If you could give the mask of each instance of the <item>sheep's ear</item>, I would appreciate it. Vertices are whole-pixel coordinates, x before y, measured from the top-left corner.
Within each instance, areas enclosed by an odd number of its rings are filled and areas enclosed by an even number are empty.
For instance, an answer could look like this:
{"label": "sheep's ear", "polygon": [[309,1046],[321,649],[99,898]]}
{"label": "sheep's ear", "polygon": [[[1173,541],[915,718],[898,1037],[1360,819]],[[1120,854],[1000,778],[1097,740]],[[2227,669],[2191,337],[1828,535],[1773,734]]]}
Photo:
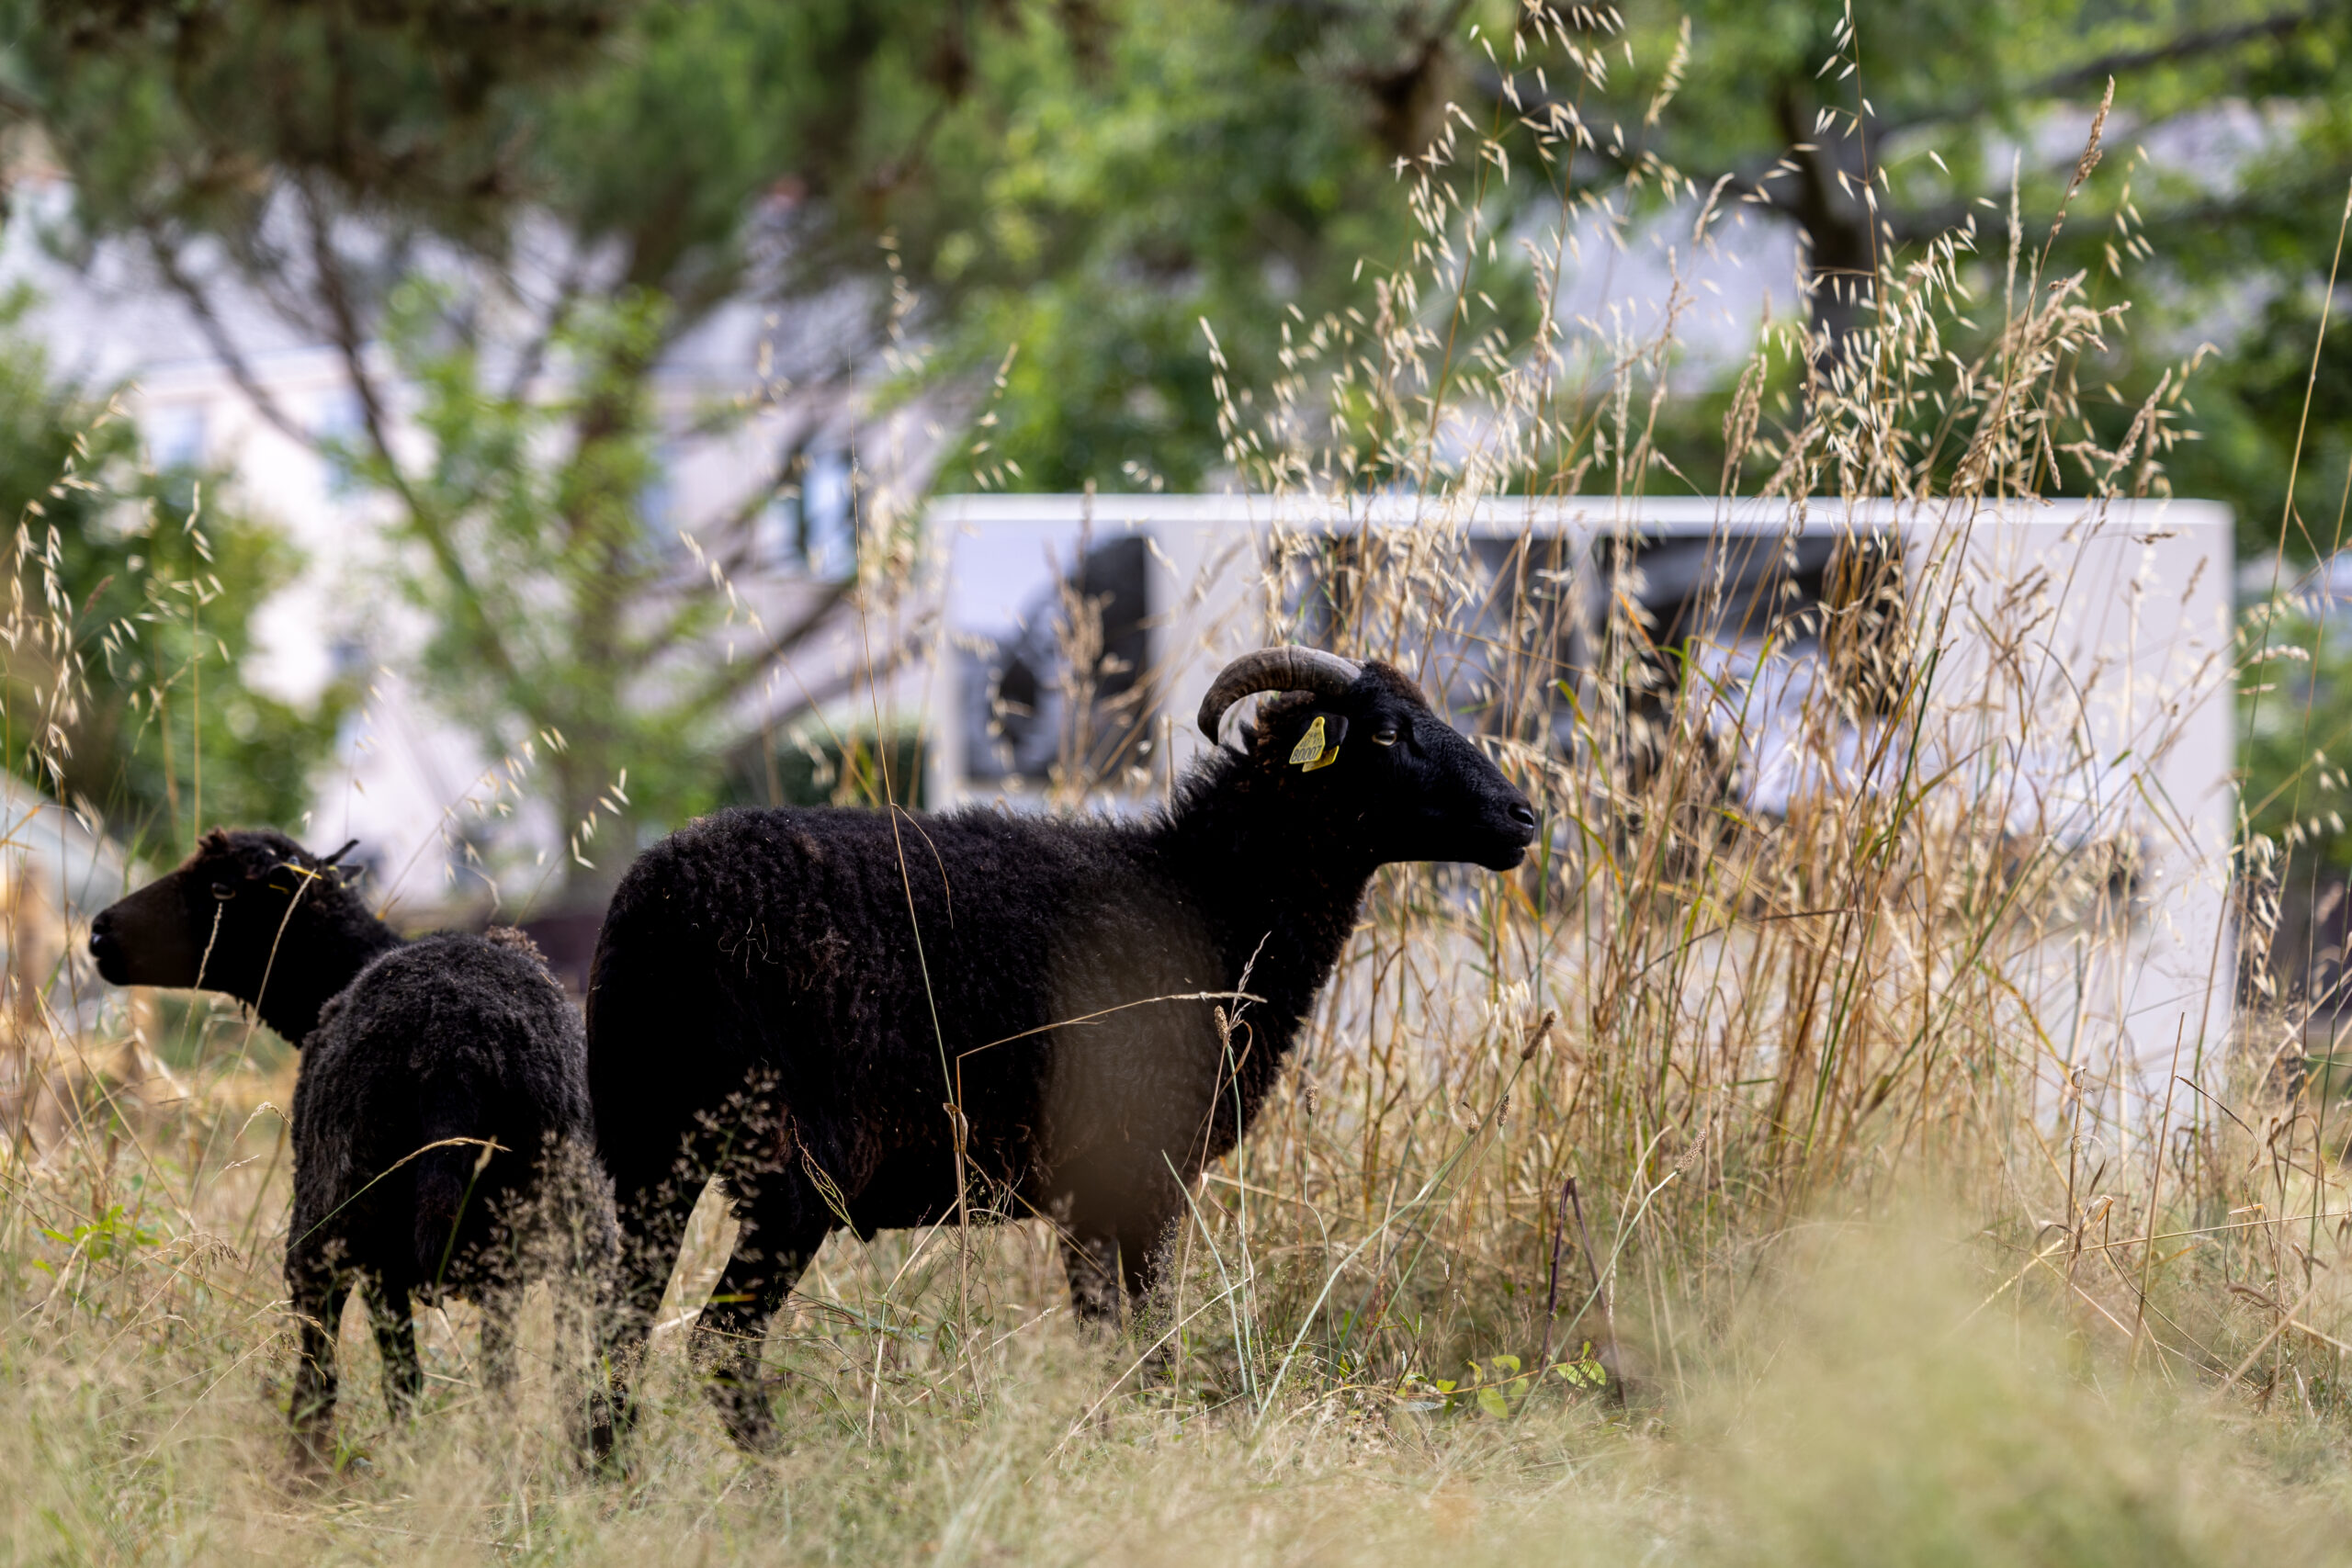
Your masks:
{"label": "sheep's ear", "polygon": [[334,874],[338,886],[349,886],[360,874],[361,867],[342,864],[343,858],[356,847],[360,840],[354,838],[320,861],[318,866],[319,872]]}
{"label": "sheep's ear", "polygon": [[1286,762],[1305,773],[1313,773],[1330,766],[1337,761],[1348,728],[1347,716],[1331,711],[1318,710],[1310,714],[1287,755]]}
{"label": "sheep's ear", "polygon": [[231,840],[227,830],[216,827],[202,836],[199,848],[210,852],[224,852],[231,848]]}
{"label": "sheep's ear", "polygon": [[1239,732],[1248,739],[1245,749],[1254,755],[1265,754],[1280,759],[1286,756],[1292,745],[1282,738],[1286,734],[1294,734],[1294,726],[1304,723],[1306,711],[1314,706],[1316,698],[1306,692],[1279,692],[1268,694],[1259,705],[1253,720]]}

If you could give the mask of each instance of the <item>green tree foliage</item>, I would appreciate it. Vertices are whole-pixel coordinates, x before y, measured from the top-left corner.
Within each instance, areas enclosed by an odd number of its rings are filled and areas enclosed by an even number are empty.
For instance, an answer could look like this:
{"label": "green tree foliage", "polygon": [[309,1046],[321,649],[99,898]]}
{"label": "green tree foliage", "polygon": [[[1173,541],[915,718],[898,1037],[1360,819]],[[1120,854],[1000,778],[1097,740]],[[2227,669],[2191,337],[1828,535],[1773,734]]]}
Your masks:
{"label": "green tree foliage", "polygon": [[[1041,6],[980,51],[975,85],[933,142],[933,176],[895,206],[900,247],[922,291],[940,301],[950,365],[990,368],[1017,344],[990,438],[1002,481],[1016,489],[1195,487],[1223,465],[1204,321],[1215,326],[1240,388],[1265,388],[1279,373],[1284,327],[1363,302],[1361,272],[1405,265],[1412,228],[1396,162],[1420,154],[1442,131],[1448,93],[1471,87],[1463,65],[1467,7],[1378,1],[1360,6],[1172,0],[1091,6],[1082,33],[1052,29]],[[1522,206],[1544,188],[1532,162],[1497,198]],[[1508,265],[1488,280],[1489,292],[1510,295]]]}
{"label": "green tree foliage", "polygon": [[[1408,237],[1395,172],[1440,133],[1451,101],[1481,126],[1566,114],[1578,155],[1557,169],[1526,164],[1491,187],[1502,218],[1602,198],[1634,210],[1710,193],[1793,226],[1823,287],[1810,307],[1833,341],[1867,315],[1867,277],[1971,220],[1995,281],[2013,175],[2027,210],[2052,210],[2106,82],[2117,87],[2110,155],[2155,147],[2153,163],[2109,175],[2079,197],[2052,268],[2107,274],[2137,236],[2167,264],[2139,289],[2140,331],[2086,363],[2126,412],[2195,339],[2256,317],[2244,384],[2231,363],[2207,370],[2198,415],[2217,436],[2181,468],[2203,488],[2283,502],[2285,425],[2270,362],[2308,338],[2346,173],[2346,13],[2336,6],[2176,0],[2132,9],[1999,0],[1887,0],[1850,15],[1803,0],[1589,8],[1471,0],[1219,0],[747,5],[741,0],[537,0],[488,16],[447,0],[296,8],[218,0],[203,5],[48,6],[17,29],[24,90],[80,181],[88,221],[172,243],[215,234],[250,267],[283,270],[265,234],[270,210],[362,211],[394,236],[345,265],[340,298],[303,299],[312,315],[371,329],[406,256],[398,237],[454,238],[504,255],[523,208],[615,250],[619,280],[665,297],[675,333],[741,288],[823,286],[893,265],[923,302],[940,367],[977,374],[1019,344],[991,441],[1009,484],[1193,484],[1218,463],[1201,319],[1217,323],[1240,387],[1268,380],[1284,320],[1362,299],[1357,267],[1396,265]],[[763,210],[790,243],[784,278],[750,276]],[[2214,145],[2258,121],[2268,139],[2256,179]],[[1524,66],[1564,49],[1602,67],[1530,81]],[[2352,412],[2328,402],[2314,440],[2332,450]]]}
{"label": "green tree foliage", "polygon": [[[2021,236],[2052,282],[2081,273],[2094,300],[2130,305],[2126,330],[2085,354],[2075,378],[2083,400],[2118,436],[2202,341],[2238,339],[2237,351],[2200,366],[2191,404],[2206,440],[2169,457],[2175,488],[2236,502],[2252,540],[2277,534],[2321,297],[2352,167],[2351,13],[2328,4],[2169,0],[2123,12],[2078,1],[1889,0],[1849,10],[1796,0],[1589,7],[1389,0],[1182,0],[1088,7],[1082,30],[1046,25],[1041,10],[982,36],[968,89],[932,143],[931,177],[894,186],[887,212],[915,288],[944,303],[949,365],[975,370],[1019,344],[989,438],[1000,481],[1020,489],[1194,483],[1220,466],[1201,320],[1214,322],[1240,389],[1273,380],[1285,325],[1368,300],[1362,275],[1410,269],[1400,162],[1425,154],[1455,104],[1464,125],[1519,128],[1511,167],[1486,173],[1495,227],[1544,246],[1564,209],[1607,209],[1627,224],[1676,209],[1677,232],[1709,200],[1794,231],[1813,285],[1803,307],[1831,356],[1871,321],[1871,288],[1956,230],[1979,252],[1972,285],[1996,310],[2007,259],[2009,211],[2070,213],[2062,228]],[[1695,488],[1716,481],[1727,390],[1669,401],[1663,439]],[[2352,453],[2352,402],[2330,384],[2315,401],[2299,502],[2310,508]],[[2067,200],[2094,114],[2111,80],[2105,169]],[[1506,265],[1481,278],[1502,320],[1521,320],[1532,303]],[[1801,407],[1804,366],[1781,369],[1773,390]]]}
{"label": "green tree foliage", "polygon": [[628,0],[520,0],[490,7],[464,0],[277,5],[225,0],[45,0],[10,5],[6,15],[15,110],[37,120],[48,143],[66,157],[82,220],[93,233],[136,230],[168,246],[190,234],[211,234],[238,248],[244,265],[266,265],[264,225],[270,206],[292,188],[325,200],[364,204],[429,231],[503,243],[514,200],[527,193],[539,106],[525,89],[582,64],[628,10]]}
{"label": "green tree foliage", "polygon": [[[2201,440],[2169,456],[2175,492],[2218,496],[2237,505],[2244,543],[2278,542],[2318,312],[2352,173],[2352,13],[2338,6],[2250,0],[2168,0],[2122,10],[2076,0],[1898,0],[1840,10],[1797,0],[1711,0],[1692,6],[1628,6],[1624,64],[1598,100],[1575,105],[1591,139],[1581,176],[1600,187],[1672,168],[1683,183],[1792,225],[1818,282],[1809,308],[1831,339],[1867,321],[1868,279],[1890,275],[1945,232],[1973,226],[1978,299],[1999,309],[2011,211],[2052,213],[2075,178],[2094,110],[2113,84],[2103,169],[2074,196],[2063,229],[2023,233],[2029,253],[2049,244],[2048,281],[2082,274],[2093,300],[2130,305],[2126,331],[2084,353],[2075,378],[2086,402],[2120,434],[2147,397],[2206,341],[2230,348],[2199,367],[2188,400]],[[2328,386],[2314,402],[2292,536],[2312,539],[2311,515],[2332,518],[2352,428],[2346,387]],[[1670,75],[1680,81],[1672,112],[1651,119],[1645,105]],[[2085,478],[2061,462],[2054,482],[2071,489]],[[1704,405],[1686,439],[1713,426]]]}
{"label": "green tree foliage", "polygon": [[[2209,439],[2169,456],[2171,484],[2233,501],[2252,538],[2276,534],[2294,471],[2298,547],[2324,547],[2352,428],[2352,378],[2327,358],[2306,429],[2298,356],[2314,334],[2351,156],[2342,6],[2264,0],[2161,0],[2123,12],[2077,0],[1884,0],[1851,13],[1802,0],[1592,8],[1510,0],[522,0],[487,13],[467,0],[284,6],[266,0],[5,2],[6,110],[33,120],[76,183],[79,235],[141,243],[253,379],[212,292],[225,266],[301,333],[339,348],[365,413],[357,467],[398,502],[420,567],[409,585],[441,626],[432,662],[444,697],[499,752],[548,730],[566,737],[557,807],[577,822],[631,766],[630,825],[673,821],[706,798],[671,759],[730,745],[728,686],[648,677],[707,636],[712,611],[643,502],[661,425],[650,390],[662,358],[729,300],[832,293],[860,312],[805,375],[842,385],[891,359],[908,388],[1004,380],[975,461],[944,476],[1027,488],[1195,486],[1226,468],[1203,321],[1214,323],[1238,390],[1270,385],[1293,332],[1419,268],[1408,171],[1457,124],[1510,130],[1510,162],[1476,172],[1493,232],[1544,246],[1566,212],[1604,204],[1627,222],[1736,203],[1796,231],[1814,277],[1815,355],[1776,368],[1771,408],[1801,423],[1811,373],[1856,372],[1873,285],[1946,233],[1973,225],[1976,299],[2000,309],[2011,210],[2056,210],[2110,77],[2106,168],[2073,196],[2041,273],[2131,309],[2128,333],[2083,349],[2074,390],[2120,434],[2203,338],[2243,329],[2239,351],[2202,368],[2192,407]],[[1668,401],[1661,484],[1716,484],[1725,391]],[[1464,303],[1522,326],[1541,305],[1505,244]],[[722,568],[746,558],[750,511],[700,540]],[[2261,130],[2261,155],[2199,152],[2225,123]],[[413,413],[442,444],[424,456],[395,439]],[[1411,303],[1432,333],[1460,330],[1433,298]],[[422,405],[385,374],[388,344]],[[316,437],[259,397],[289,434]]]}
{"label": "green tree foliage", "polygon": [[2345,770],[2352,761],[2352,635],[2321,618],[2290,609],[2274,619],[2257,615],[2253,633],[2257,647],[2267,646],[2267,656],[2250,662],[2248,680],[2238,700],[2245,773],[2245,807],[2247,830],[2267,836],[2283,849],[2307,856],[2340,879],[2352,870],[2352,829],[2345,814],[2352,809],[2352,783]]}
{"label": "green tree foliage", "polygon": [[729,601],[699,590],[703,556],[650,536],[639,502],[656,478],[657,427],[642,367],[665,332],[667,301],[642,290],[572,309],[548,345],[563,372],[556,396],[498,389],[470,343],[439,335],[449,304],[437,288],[413,282],[394,294],[386,326],[403,378],[421,394],[417,419],[429,441],[430,461],[400,465],[367,445],[352,454],[358,470],[405,502],[394,530],[417,547],[399,570],[400,586],[430,617],[425,671],[500,756],[533,756],[549,773],[571,830],[605,815],[658,822],[681,820],[713,805],[719,784],[710,759],[725,745],[729,707],[766,669],[761,659],[711,660],[707,637],[721,632]]}
{"label": "green tree foliage", "polygon": [[[644,504],[660,426],[650,388],[662,356],[729,299],[864,286],[865,330],[812,374],[846,383],[894,331],[941,350],[931,366],[977,378],[1019,339],[1005,454],[1042,483],[1073,483],[1100,470],[1193,482],[1216,459],[1216,424],[1199,321],[1336,301],[1335,279],[1403,231],[1386,157],[1426,141],[1443,109],[1428,70],[1462,12],[1400,6],[1337,25],[1288,6],[999,4],[537,0],[477,28],[463,4],[284,7],[254,0],[187,6],[22,7],[10,32],[17,101],[75,178],[79,236],[143,244],[267,416],[297,439],[319,440],[264,389],[217,297],[222,265],[299,330],[338,348],[364,414],[354,468],[401,503],[400,529],[420,547],[407,587],[436,618],[430,665],[444,698],[497,755],[552,737],[558,811],[568,825],[613,808],[633,823],[674,821],[708,799],[681,760],[723,747],[729,702],[766,662],[745,658],[718,678],[672,680],[710,627],[712,602]],[[726,570],[745,561],[753,510],[710,527],[698,547]],[[417,416],[438,447],[422,457],[397,439],[400,417]],[[1245,376],[1273,366],[1275,334],[1239,347]],[[409,407],[378,351],[387,344],[421,401]],[[770,653],[809,628],[777,628]]]}
{"label": "green tree foliage", "polygon": [[[727,4],[523,5],[492,17],[467,4],[299,7],[222,0],[199,6],[22,8],[10,38],[19,103],[74,177],[79,238],[141,244],[191,307],[264,416],[294,439],[324,446],[401,504],[397,528],[419,547],[405,584],[435,615],[428,668],[452,714],[473,726],[494,756],[544,745],[565,825],[617,811],[625,844],[638,821],[673,822],[708,797],[687,763],[718,739],[707,726],[766,665],[758,649],[723,675],[665,686],[650,668],[694,647],[715,602],[700,569],[646,513],[656,441],[652,375],[665,352],[748,284],[760,255],[820,254],[823,235],[795,236],[769,195],[781,178],[852,199],[920,98],[955,88],[929,40],[953,7]],[[340,355],[363,416],[357,440],[328,442],[270,396],[219,298],[231,278]],[[763,495],[709,538],[708,559],[741,566]],[[400,439],[408,414],[434,439],[424,455]],[[776,630],[778,648],[809,629],[806,620]],[[385,346],[410,385],[385,373]]]}
{"label": "green tree foliage", "polygon": [[[335,688],[309,713],[247,687],[239,673],[254,649],[254,611],[293,576],[300,562],[275,528],[219,503],[220,476],[145,468],[135,427],[103,402],[59,384],[40,348],[0,322],[0,510],[20,520],[20,586],[38,606],[53,581],[77,672],[65,671],[69,704],[51,704],[62,671],[30,643],[12,650],[5,671],[8,765],[66,800],[93,807],[109,829],[134,844],[164,853],[189,846],[199,827],[223,822],[298,825],[309,803],[311,775],[330,749],[349,694]],[[62,738],[35,734],[30,724],[45,713],[62,718]]]}

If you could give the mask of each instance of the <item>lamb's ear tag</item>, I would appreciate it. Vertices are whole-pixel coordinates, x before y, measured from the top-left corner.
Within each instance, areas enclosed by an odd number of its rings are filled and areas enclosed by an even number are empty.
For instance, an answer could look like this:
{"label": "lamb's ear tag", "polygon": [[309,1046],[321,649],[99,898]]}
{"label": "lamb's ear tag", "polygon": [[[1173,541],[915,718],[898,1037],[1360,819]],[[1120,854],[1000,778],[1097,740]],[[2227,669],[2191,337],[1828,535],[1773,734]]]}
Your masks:
{"label": "lamb's ear tag", "polygon": [[1324,716],[1319,714],[1314,716],[1297,742],[1289,757],[1289,763],[1310,768],[1323,756],[1326,747],[1326,729]]}

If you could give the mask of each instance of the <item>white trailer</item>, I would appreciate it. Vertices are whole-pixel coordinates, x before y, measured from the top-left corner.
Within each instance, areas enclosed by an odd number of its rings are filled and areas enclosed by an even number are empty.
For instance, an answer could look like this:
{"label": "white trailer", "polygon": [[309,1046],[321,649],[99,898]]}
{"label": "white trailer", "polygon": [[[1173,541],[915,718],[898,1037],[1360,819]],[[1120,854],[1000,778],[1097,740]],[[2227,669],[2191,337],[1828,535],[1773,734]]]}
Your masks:
{"label": "white trailer", "polygon": [[[942,631],[923,682],[927,803],[999,799],[1022,809],[1053,790],[1053,744],[1074,729],[1069,651],[1074,600],[1093,600],[1133,623],[1098,628],[1128,649],[1119,711],[1092,738],[1125,750],[1091,771],[1092,801],[1114,809],[1145,804],[1205,742],[1190,718],[1213,673],[1231,655],[1281,637],[1397,648],[1458,719],[1547,685],[1562,698],[1555,744],[1572,745],[1566,694],[1609,680],[1611,616],[1646,621],[1649,640],[1676,642],[1683,681],[1734,750],[1736,809],[1767,817],[1894,784],[1888,769],[1959,777],[2018,840],[2050,854],[2121,854],[2132,887],[2131,934],[2090,964],[2052,951],[2037,1012],[2052,1028],[2052,1082],[2112,1043],[2142,1094],[2154,1094],[2172,1075],[2210,1079],[2228,1022],[2236,964],[2229,909],[2233,796],[2232,532],[2228,509],[2211,502],[2060,501],[1973,506],[1830,501],[1497,499],[1449,509],[1397,494],[1349,504],[1245,497],[968,495],[942,498],[928,512]],[[1838,735],[1797,720],[1826,670],[1816,605],[1841,542],[1869,542],[1899,562],[1910,660],[1930,672],[1903,747],[1870,746],[1868,716]],[[1320,561],[1360,571],[1419,552],[1453,576],[1452,601],[1386,643],[1346,635],[1342,595],[1313,581]],[[1020,702],[1005,701],[1005,669],[1025,660]]]}

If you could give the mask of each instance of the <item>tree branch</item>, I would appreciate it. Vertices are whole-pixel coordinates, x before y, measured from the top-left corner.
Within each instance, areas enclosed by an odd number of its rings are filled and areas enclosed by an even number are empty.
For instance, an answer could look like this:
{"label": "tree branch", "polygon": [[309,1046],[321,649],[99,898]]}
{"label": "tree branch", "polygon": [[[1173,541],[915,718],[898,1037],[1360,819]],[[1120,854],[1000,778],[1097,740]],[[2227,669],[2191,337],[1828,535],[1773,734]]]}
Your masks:
{"label": "tree branch", "polygon": [[[692,712],[707,712],[736,697],[775,661],[803,642],[830,618],[857,584],[852,577],[829,584],[818,602],[789,625],[775,635],[756,655],[724,666],[692,700]],[[902,654],[894,655],[885,665],[885,671],[892,669]]]}
{"label": "tree branch", "polygon": [[[2064,70],[2026,85],[2005,96],[2019,102],[2059,97],[2102,86],[2107,80],[2204,55],[2223,52],[2252,41],[2288,39],[2310,27],[2345,14],[2340,4],[2321,4],[2243,25],[2185,34],[2143,48],[2118,51]],[[1883,118],[1877,126],[1881,134],[1891,134],[1926,126],[1969,119],[1989,113],[1996,100],[1993,96],[1979,96],[1955,104],[1922,107]]]}
{"label": "tree branch", "polygon": [[2346,14],[2341,4],[2323,4],[2235,27],[2187,34],[2148,48],[2120,51],[2044,78],[2026,90],[2026,96],[2051,96],[2102,86],[2108,77],[2123,75],[2201,54],[2211,54],[2257,40],[2287,39],[2314,24]]}
{"label": "tree branch", "polygon": [[[814,711],[831,699],[854,688],[861,678],[881,679],[891,674],[921,647],[922,638],[911,632],[885,651],[879,670],[840,674],[813,687],[799,683],[800,701],[778,713],[768,716],[760,730],[751,733],[729,750],[730,760],[740,763],[744,757],[764,743],[766,737],[785,728],[804,713]],[[753,666],[754,671],[764,669],[768,661],[763,659]]]}
{"label": "tree branch", "polygon": [[385,400],[365,362],[366,336],[341,272],[321,202],[306,186],[300,189],[310,237],[312,265],[332,322],[334,343],[360,402],[364,426],[386,480],[408,513],[410,522],[465,607],[462,613],[466,639],[508,687],[518,707],[527,715],[536,715],[532,683],[526,681],[487,613],[484,601],[436,508],[421,496],[401,466],[391,446]]}
{"label": "tree branch", "polygon": [[320,444],[315,434],[291,417],[258,379],[250,363],[219,315],[208,293],[180,265],[178,254],[154,218],[143,216],[137,221],[139,230],[160,273],[195,317],[200,332],[222,363],[232,379],[268,423],[305,447],[318,451]]}
{"label": "tree branch", "polygon": [[548,348],[579,295],[584,280],[585,263],[576,252],[567,265],[541,326],[519,357],[505,395],[505,401],[517,404],[525,399],[530,383],[543,367]]}

